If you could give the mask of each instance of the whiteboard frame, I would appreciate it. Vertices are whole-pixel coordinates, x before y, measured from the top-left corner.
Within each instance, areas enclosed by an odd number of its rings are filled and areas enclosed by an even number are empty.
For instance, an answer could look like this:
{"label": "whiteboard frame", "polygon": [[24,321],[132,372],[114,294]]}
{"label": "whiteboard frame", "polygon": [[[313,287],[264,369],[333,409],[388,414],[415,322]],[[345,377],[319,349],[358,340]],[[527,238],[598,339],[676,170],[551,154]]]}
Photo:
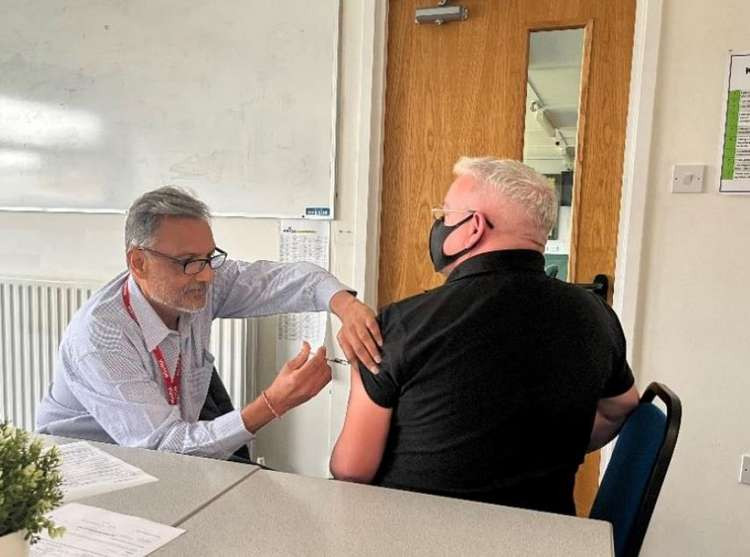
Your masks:
{"label": "whiteboard frame", "polygon": [[[289,213],[270,213],[230,212],[211,212],[211,216],[221,218],[284,219],[335,220],[336,214],[335,204],[337,183],[337,165],[338,129],[340,62],[341,34],[342,0],[336,0],[337,16],[335,21],[332,72],[332,92],[331,115],[332,130],[330,159],[329,164],[331,180],[329,185],[328,206],[330,212],[329,216],[323,216]],[[82,214],[110,214],[123,215],[127,214],[127,209],[109,209],[77,208],[73,207],[59,208],[28,206],[6,206],[0,204],[0,212],[25,213]]]}

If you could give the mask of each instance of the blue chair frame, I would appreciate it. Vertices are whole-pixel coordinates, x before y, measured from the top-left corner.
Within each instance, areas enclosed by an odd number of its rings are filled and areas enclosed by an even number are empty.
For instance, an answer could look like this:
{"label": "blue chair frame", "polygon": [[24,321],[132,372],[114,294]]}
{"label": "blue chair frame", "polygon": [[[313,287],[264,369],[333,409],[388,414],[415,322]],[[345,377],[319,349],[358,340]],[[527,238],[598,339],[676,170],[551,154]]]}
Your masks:
{"label": "blue chair frame", "polygon": [[[613,525],[615,552],[616,557],[633,557],[639,554],[643,541],[676,444],[681,422],[681,401],[669,388],[659,383],[651,383],[644,392],[637,407],[627,418],[622,428],[590,513],[590,518],[609,521]],[[666,415],[652,402],[657,395],[664,403],[667,411]]]}

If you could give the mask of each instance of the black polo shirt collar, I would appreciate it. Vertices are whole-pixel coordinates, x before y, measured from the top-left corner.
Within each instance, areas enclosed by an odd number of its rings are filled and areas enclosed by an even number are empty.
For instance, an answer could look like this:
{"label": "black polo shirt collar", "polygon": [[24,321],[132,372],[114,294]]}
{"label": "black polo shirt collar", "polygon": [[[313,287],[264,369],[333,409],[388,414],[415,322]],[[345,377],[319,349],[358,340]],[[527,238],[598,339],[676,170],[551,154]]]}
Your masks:
{"label": "black polo shirt collar", "polygon": [[512,250],[498,250],[477,255],[463,262],[451,272],[446,281],[451,282],[482,274],[512,271],[531,271],[544,272],[545,259],[542,253],[532,250],[516,249]]}

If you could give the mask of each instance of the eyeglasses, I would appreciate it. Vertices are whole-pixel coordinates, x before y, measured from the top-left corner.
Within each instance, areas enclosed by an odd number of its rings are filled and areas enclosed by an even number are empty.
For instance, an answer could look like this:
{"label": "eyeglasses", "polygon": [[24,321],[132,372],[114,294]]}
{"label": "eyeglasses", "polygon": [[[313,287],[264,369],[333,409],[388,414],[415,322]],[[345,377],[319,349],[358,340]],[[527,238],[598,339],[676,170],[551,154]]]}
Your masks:
{"label": "eyeglasses", "polygon": [[[432,208],[431,212],[434,219],[437,220],[445,219],[446,214],[453,213],[476,214],[480,212],[473,209],[454,209],[436,208]],[[485,221],[491,230],[494,228],[494,225],[485,216]]]}
{"label": "eyeglasses", "polygon": [[177,258],[150,248],[144,247],[139,247],[138,249],[157,255],[170,260],[175,263],[181,265],[185,274],[190,275],[196,275],[203,271],[207,264],[213,271],[219,268],[225,263],[228,253],[218,248],[215,248],[215,254],[205,258]]}

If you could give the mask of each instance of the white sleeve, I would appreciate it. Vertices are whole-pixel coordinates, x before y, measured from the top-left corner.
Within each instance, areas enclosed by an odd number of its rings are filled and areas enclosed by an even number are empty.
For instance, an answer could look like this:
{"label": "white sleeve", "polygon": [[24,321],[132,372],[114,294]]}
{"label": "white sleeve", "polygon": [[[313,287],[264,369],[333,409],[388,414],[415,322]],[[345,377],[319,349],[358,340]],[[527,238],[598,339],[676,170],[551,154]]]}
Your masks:
{"label": "white sleeve", "polygon": [[343,290],[352,291],[348,287],[338,281],[333,275],[316,265],[304,262],[294,263],[282,263],[266,261],[246,262],[229,260],[218,269],[212,287],[213,318],[229,318],[252,317],[284,313],[292,313],[312,311],[328,311],[331,298],[338,292]]}

